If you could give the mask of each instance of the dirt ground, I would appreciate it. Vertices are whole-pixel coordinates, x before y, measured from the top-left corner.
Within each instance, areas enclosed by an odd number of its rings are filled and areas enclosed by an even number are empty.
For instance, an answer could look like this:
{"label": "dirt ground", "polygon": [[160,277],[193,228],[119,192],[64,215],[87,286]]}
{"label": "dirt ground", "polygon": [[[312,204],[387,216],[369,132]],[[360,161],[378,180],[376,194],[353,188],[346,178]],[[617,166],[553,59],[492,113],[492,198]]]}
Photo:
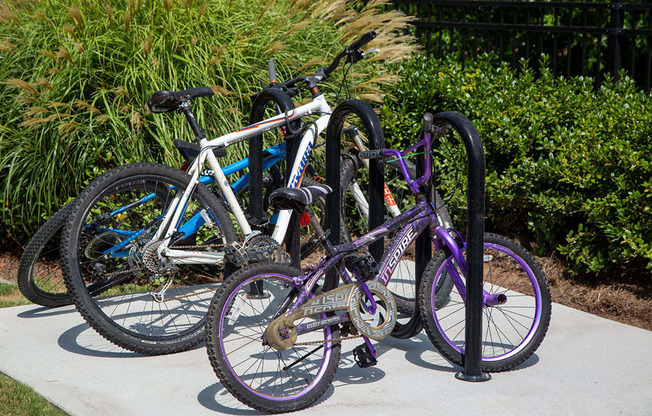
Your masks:
{"label": "dirt ground", "polygon": [[19,262],[19,259],[14,253],[0,253],[0,282],[5,281],[16,283],[17,279],[17,274]]}
{"label": "dirt ground", "polygon": [[[565,268],[561,259],[549,258],[538,258],[549,280],[553,301],[561,304],[609,319],[652,331],[652,282],[649,275],[626,279],[627,283],[622,283],[622,278],[617,282],[610,279],[604,279],[598,282],[592,280],[570,279],[564,275]],[[1,253],[0,258],[0,281],[16,282],[19,259],[15,253]]]}
{"label": "dirt ground", "polygon": [[631,274],[599,280],[593,279],[570,279],[565,276],[565,266],[558,258],[539,258],[550,284],[553,302],[561,304],[609,319],[652,331],[652,280],[648,274],[633,276]]}

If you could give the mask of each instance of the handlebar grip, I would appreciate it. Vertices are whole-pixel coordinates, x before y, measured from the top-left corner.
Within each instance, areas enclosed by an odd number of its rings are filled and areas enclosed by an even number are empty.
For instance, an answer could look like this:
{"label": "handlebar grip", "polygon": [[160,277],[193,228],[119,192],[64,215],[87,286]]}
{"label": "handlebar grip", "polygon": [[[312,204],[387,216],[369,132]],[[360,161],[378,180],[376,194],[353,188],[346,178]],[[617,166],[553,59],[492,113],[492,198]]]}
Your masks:
{"label": "handlebar grip", "polygon": [[355,50],[360,49],[360,48],[368,43],[375,38],[376,38],[377,35],[375,31],[370,31],[366,33],[362,36],[362,37],[353,43],[347,48],[350,50]]}
{"label": "handlebar grip", "polygon": [[384,150],[382,149],[376,149],[374,150],[369,150],[358,153],[358,157],[362,159],[383,159],[384,157]]}
{"label": "handlebar grip", "polygon": [[365,34],[362,37],[345,48],[345,50],[341,52],[335,58],[329,67],[322,69],[323,71],[324,78],[329,77],[332,72],[337,68],[342,58],[348,55],[360,55],[360,57],[352,59],[350,62],[353,63],[357,62],[358,60],[362,58],[362,54],[357,50],[365,45],[375,38],[377,35],[375,31],[370,31]]}
{"label": "handlebar grip", "polygon": [[277,83],[276,72],[275,67],[275,63],[273,59],[271,59],[268,61],[268,65],[269,77],[271,83]]}

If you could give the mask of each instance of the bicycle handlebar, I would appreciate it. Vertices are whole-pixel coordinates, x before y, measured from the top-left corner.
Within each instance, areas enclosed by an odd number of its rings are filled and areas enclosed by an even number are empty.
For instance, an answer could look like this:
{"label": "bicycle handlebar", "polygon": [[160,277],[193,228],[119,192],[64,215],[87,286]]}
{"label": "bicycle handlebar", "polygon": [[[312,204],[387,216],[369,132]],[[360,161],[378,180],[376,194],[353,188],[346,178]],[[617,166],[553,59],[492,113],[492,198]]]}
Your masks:
{"label": "bicycle handlebar", "polygon": [[[376,37],[377,35],[375,31],[370,31],[365,33],[362,37],[346,47],[343,51],[339,53],[333,61],[330,66],[323,70],[324,74],[326,78],[339,66],[341,59],[345,56],[353,54],[357,54],[361,55],[360,48],[368,43]],[[356,56],[356,61],[359,60]]]}
{"label": "bicycle handlebar", "polygon": [[366,33],[362,36],[362,37],[347,47],[347,49],[352,50],[357,50],[368,43],[376,37],[377,35],[375,31],[370,31]]}
{"label": "bicycle handlebar", "polygon": [[268,67],[271,85],[270,86],[283,89],[287,92],[290,97],[298,94],[298,88],[294,87],[301,82],[306,82],[310,89],[320,82],[328,78],[333,71],[338,67],[343,57],[348,56],[352,63],[359,61],[363,57],[362,53],[359,49],[371,41],[377,36],[375,31],[369,31],[360,38],[348,46],[334,58],[333,62],[326,68],[322,67],[317,70],[314,75],[297,77],[287,81],[280,83],[276,80],[276,73],[273,59],[268,61]]}
{"label": "bicycle handlebar", "polygon": [[273,59],[268,60],[268,67],[270,83],[273,84],[277,84],[278,82],[276,76],[275,63]]}

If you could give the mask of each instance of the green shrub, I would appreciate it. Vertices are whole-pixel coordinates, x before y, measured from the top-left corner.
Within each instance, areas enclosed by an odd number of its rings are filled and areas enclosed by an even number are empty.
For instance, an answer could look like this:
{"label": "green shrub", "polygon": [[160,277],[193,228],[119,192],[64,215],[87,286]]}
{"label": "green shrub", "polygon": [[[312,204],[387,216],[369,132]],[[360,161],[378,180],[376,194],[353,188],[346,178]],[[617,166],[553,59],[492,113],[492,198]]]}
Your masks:
{"label": "green shrub", "polygon": [[[533,240],[542,254],[555,250],[566,256],[572,273],[595,274],[627,266],[652,268],[652,98],[637,89],[632,80],[623,75],[618,82],[608,81],[596,91],[592,79],[584,77],[566,79],[553,76],[544,57],[541,63],[543,70],[539,79],[524,63],[518,71],[487,57],[462,69],[458,59],[438,60],[415,55],[395,67],[401,75],[401,81],[387,92],[396,98],[385,102],[381,116],[389,144],[400,146],[411,140],[420,128],[419,121],[427,108],[459,112],[469,117],[480,133],[486,153],[487,228]],[[453,147],[438,146],[437,168],[445,191],[452,191],[454,183],[455,165],[459,166],[461,189],[465,190],[466,176],[465,156],[462,144],[443,143]],[[464,192],[458,192],[450,203],[451,209],[458,214],[464,214]]]}
{"label": "green shrub", "polygon": [[184,117],[177,115],[152,115],[144,104],[154,91],[165,89],[178,90],[202,85],[211,86],[217,94],[214,98],[196,101],[195,113],[211,138],[232,131],[246,123],[250,103],[247,97],[259,88],[258,80],[267,78],[266,61],[271,58],[276,60],[281,79],[304,73],[330,61],[342,47],[364,32],[374,29],[380,34],[374,44],[384,49],[379,57],[358,66],[362,74],[351,74],[358,82],[355,91],[361,97],[378,99],[378,84],[385,81],[381,63],[408,54],[413,49],[392,31],[406,24],[406,19],[396,12],[380,13],[376,1],[364,6],[345,1],[269,0],[167,0],[157,1],[127,0],[107,2],[80,0],[51,0],[46,2],[11,0],[0,4],[0,180],[2,239],[10,232],[23,242],[53,210],[75,195],[87,181],[114,166],[136,161],[158,161],[178,166],[179,158],[172,144],[173,137],[190,138]]}

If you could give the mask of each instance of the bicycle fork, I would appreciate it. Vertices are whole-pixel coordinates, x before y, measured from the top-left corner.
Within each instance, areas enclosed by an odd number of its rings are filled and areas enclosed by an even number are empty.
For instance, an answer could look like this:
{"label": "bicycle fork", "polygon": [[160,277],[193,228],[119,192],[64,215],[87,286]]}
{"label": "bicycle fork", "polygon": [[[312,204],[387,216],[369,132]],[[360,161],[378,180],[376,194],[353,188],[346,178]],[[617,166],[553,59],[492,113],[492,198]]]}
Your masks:
{"label": "bicycle fork", "polygon": [[[462,279],[455,264],[457,264],[462,275],[466,276],[466,261],[462,254],[462,250],[467,245],[464,241],[462,248],[458,245],[453,237],[445,230],[440,226],[436,226],[433,230],[436,237],[434,240],[435,247],[439,250],[447,247],[451,252],[454,262],[448,260],[444,266],[448,274],[451,278],[463,301],[466,302],[466,289],[465,284]],[[507,302],[507,297],[504,293],[496,294],[492,294],[483,289],[483,307],[490,307],[502,305]]]}

